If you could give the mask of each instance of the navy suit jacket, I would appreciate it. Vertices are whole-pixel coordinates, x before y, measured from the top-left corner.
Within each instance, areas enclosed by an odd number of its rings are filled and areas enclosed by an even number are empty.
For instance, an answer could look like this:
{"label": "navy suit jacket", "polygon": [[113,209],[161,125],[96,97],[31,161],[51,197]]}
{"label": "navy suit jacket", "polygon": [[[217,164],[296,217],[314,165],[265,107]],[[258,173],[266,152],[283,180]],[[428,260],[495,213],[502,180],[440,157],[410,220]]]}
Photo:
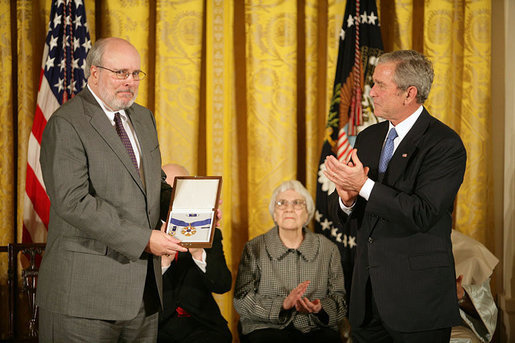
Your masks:
{"label": "navy suit jacket", "polygon": [[[350,300],[350,326],[358,327],[362,325],[365,315],[368,279],[371,286],[380,316],[388,327],[398,331],[413,332],[454,326],[460,323],[456,291],[454,263],[450,236],[451,232],[453,204],[464,175],[466,162],[466,152],[460,137],[451,129],[430,115],[425,108],[422,113],[396,150],[381,183],[376,182],[368,201],[359,196],[350,217],[341,212],[333,218],[359,226]],[[361,163],[370,168],[369,179],[378,180],[378,166],[381,150],[389,125],[387,121],[369,127],[358,135],[355,146]],[[329,201],[338,201],[338,195],[334,192]]]}

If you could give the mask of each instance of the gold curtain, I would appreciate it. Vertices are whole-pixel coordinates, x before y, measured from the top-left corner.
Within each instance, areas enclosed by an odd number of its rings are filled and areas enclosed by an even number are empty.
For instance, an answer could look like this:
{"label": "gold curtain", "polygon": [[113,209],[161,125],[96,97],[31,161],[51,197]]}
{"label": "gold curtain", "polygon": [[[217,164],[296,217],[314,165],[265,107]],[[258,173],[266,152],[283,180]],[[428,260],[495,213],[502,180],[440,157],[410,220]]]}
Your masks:
{"label": "gold curtain", "polygon": [[[3,63],[0,63],[0,71],[3,77],[0,81],[0,92],[3,96],[2,105],[0,109],[0,185],[0,218],[2,218],[2,223],[0,227],[0,245],[5,245],[15,240],[13,228],[15,220],[13,215],[15,208],[14,199],[13,195],[16,190],[14,183],[16,172],[12,167],[14,164],[14,127],[12,119],[13,107],[13,89],[11,85],[11,80],[13,79],[11,33],[12,28],[10,19],[11,11],[11,7],[9,1],[2,1],[0,4],[0,58]],[[0,285],[5,285],[7,281],[7,260],[4,256],[0,255]]]}
{"label": "gold curtain", "polygon": [[[226,258],[235,278],[242,248],[246,241],[268,230],[273,225],[267,207],[272,189],[285,179],[298,178],[315,195],[317,167],[334,76],[339,34],[346,0],[103,0],[84,0],[91,37],[119,36],[129,40],[139,49],[142,59],[142,67],[150,76],[141,83],[138,102],[152,109],[156,116],[163,161],[183,164],[194,175],[223,175],[223,233]],[[468,160],[465,180],[456,202],[455,227],[493,248],[491,179],[490,69],[491,53],[490,30],[491,0],[378,0],[385,50],[415,49],[423,52],[433,60],[436,76],[433,88],[426,105],[430,112],[456,130],[461,136],[467,148]],[[21,225],[27,142],[34,114],[43,46],[47,28],[51,0],[0,0],[0,39],[2,105],[0,109],[0,181],[2,185],[0,204],[0,245],[20,239]],[[236,315],[232,306],[232,293],[216,297],[236,337]],[[5,286],[6,264],[3,256],[0,260],[0,283]]]}

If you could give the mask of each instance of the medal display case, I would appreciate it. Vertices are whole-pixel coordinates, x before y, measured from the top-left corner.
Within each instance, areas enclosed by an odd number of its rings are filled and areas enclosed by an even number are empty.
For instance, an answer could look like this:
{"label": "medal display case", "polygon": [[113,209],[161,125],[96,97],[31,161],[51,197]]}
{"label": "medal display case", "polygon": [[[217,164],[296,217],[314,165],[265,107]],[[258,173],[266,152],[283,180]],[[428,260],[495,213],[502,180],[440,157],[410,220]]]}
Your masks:
{"label": "medal display case", "polygon": [[222,176],[180,176],[175,177],[167,220],[166,233],[181,241],[181,245],[188,248],[211,248],[216,220],[216,213],[218,206],[220,196],[222,180]]}

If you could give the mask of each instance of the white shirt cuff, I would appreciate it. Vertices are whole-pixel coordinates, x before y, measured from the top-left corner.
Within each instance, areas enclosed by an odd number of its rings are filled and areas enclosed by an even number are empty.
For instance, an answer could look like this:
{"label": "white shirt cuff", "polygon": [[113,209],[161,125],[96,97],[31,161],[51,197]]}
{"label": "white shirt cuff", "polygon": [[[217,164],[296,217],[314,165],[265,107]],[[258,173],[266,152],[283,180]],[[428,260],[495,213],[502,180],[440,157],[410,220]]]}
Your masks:
{"label": "white shirt cuff", "polygon": [[202,259],[201,261],[197,260],[196,259],[192,257],[193,260],[200,269],[205,273],[206,271],[207,262],[206,261],[206,256],[207,256],[205,251],[203,248],[202,253]]}
{"label": "white shirt cuff", "polygon": [[369,178],[368,177],[365,183],[361,189],[359,193],[359,195],[363,198],[368,201],[373,188],[375,184],[376,183]]}
{"label": "white shirt cuff", "polygon": [[346,206],[343,202],[341,198],[339,196],[339,203],[340,207],[345,214],[350,215],[352,213],[353,207],[354,207],[356,202],[355,202],[349,207]]}
{"label": "white shirt cuff", "polygon": [[[206,271],[207,262],[206,261],[206,255],[207,257],[205,250],[203,250],[202,253],[202,260],[200,261],[192,257],[193,260],[201,270],[205,273]],[[168,270],[171,264],[167,266],[162,266],[162,276]],[[173,264],[173,261],[172,262]]]}
{"label": "white shirt cuff", "polygon": [[162,275],[164,275],[166,271],[167,271],[170,266],[170,265],[163,267],[162,265]]}

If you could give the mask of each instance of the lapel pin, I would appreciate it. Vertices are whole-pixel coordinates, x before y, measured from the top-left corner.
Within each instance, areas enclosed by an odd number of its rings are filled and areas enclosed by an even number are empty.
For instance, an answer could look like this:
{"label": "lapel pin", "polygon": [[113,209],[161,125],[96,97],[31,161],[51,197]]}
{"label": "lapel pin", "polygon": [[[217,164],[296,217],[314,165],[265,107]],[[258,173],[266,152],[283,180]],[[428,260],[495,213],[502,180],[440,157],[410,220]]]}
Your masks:
{"label": "lapel pin", "polygon": [[407,157],[407,154],[402,154],[402,157],[405,158]]}

